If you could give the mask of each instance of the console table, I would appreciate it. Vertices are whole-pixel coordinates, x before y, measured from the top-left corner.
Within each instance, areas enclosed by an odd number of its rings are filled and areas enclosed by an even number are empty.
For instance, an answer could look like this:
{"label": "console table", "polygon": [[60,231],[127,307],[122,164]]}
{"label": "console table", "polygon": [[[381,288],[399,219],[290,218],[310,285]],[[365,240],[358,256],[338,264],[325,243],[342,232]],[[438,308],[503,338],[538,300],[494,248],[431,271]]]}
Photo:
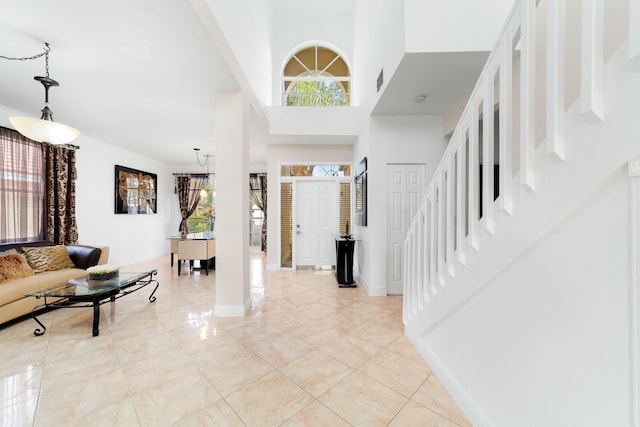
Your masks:
{"label": "console table", "polygon": [[167,239],[171,239],[171,266],[173,266],[174,255],[176,255],[178,260],[178,275],[181,275],[181,261],[186,260],[191,262],[191,266],[194,260],[199,260],[204,262],[206,275],[208,275],[209,266],[209,262],[215,258],[216,254],[215,234],[212,232],[204,232],[200,233],[193,233],[186,236],[172,236]]}

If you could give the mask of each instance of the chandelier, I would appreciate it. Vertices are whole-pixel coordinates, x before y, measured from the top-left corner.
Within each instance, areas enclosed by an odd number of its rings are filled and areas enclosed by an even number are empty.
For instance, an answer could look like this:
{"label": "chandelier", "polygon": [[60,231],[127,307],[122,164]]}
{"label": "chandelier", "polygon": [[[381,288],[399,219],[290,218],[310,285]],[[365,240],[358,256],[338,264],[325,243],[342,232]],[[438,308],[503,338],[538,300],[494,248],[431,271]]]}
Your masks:
{"label": "chandelier", "polygon": [[53,121],[53,113],[49,106],[49,88],[59,86],[59,82],[49,77],[49,56],[50,48],[48,43],[45,43],[44,52],[31,57],[15,58],[0,56],[5,59],[14,60],[30,60],[45,56],[45,66],[46,76],[35,76],[34,79],[40,82],[43,86],[45,90],[45,100],[40,119],[25,117],[10,117],[9,120],[14,127],[19,133],[28,138],[35,141],[56,144],[67,144],[73,141],[79,136],[80,132],[73,128]]}

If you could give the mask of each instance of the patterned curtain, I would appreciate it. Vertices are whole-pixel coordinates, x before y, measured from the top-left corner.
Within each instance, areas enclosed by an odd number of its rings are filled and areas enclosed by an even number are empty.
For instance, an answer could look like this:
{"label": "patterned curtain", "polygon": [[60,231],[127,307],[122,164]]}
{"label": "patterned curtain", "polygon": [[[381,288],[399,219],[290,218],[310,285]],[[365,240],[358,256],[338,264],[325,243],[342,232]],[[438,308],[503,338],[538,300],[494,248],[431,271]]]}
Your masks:
{"label": "patterned curtain", "polygon": [[45,185],[46,239],[57,244],[78,244],[78,234],[76,218],[76,181],[77,180],[75,150],[57,145],[43,144],[45,159],[45,171],[46,181]]}
{"label": "patterned curtain", "polygon": [[[185,235],[189,233],[187,220],[197,208],[200,198],[200,191],[204,188],[207,179],[203,177],[177,176],[176,179],[176,185],[180,210],[181,216],[181,221],[179,227],[179,231],[181,235]],[[193,188],[190,186],[193,181]]]}
{"label": "patterned curtain", "polygon": [[261,236],[261,249],[266,252],[267,248],[267,178],[266,174],[250,174],[250,191],[254,202],[263,213],[263,220]]}

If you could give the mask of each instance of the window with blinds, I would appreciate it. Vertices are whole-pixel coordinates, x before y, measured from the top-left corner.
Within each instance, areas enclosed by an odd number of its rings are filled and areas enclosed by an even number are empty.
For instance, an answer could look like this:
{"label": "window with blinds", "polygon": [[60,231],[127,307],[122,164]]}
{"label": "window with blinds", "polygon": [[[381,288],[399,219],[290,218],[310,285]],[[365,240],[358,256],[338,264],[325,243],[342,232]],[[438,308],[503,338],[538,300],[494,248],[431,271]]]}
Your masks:
{"label": "window with blinds", "polygon": [[292,268],[293,262],[292,264],[293,255],[292,251],[293,241],[293,219],[292,215],[293,199],[293,183],[281,183],[281,188],[280,201],[281,205],[280,209],[281,215],[281,225],[280,229],[281,237],[281,267]]}
{"label": "window with blinds", "polygon": [[351,217],[351,183],[347,182],[341,182],[339,185],[340,190],[339,203],[339,234],[350,234],[352,230]]}
{"label": "window with blinds", "polygon": [[44,154],[41,144],[26,139],[13,130],[0,127],[0,242],[18,242],[44,239],[44,219],[46,214],[44,209],[45,189],[45,177]]}

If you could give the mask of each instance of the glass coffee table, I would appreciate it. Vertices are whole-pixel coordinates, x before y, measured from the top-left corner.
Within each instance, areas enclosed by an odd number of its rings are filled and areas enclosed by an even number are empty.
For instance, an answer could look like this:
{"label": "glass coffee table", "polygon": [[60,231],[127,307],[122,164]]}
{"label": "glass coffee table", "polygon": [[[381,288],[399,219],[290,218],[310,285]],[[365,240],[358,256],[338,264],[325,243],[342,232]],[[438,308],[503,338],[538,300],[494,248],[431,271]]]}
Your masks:
{"label": "glass coffee table", "polygon": [[39,299],[45,299],[43,303],[38,305],[32,309],[31,316],[41,327],[34,330],[34,335],[39,336],[46,332],[46,328],[37,317],[37,311],[47,308],[82,308],[93,307],[93,336],[99,336],[100,305],[121,298],[150,284],[156,284],[148,299],[151,303],[157,299],[154,295],[160,283],[153,277],[157,275],[157,269],[143,272],[119,272],[119,277],[108,280],[100,281],[89,280],[87,277],[69,280],[67,284],[51,289],[47,289],[24,294]]}

